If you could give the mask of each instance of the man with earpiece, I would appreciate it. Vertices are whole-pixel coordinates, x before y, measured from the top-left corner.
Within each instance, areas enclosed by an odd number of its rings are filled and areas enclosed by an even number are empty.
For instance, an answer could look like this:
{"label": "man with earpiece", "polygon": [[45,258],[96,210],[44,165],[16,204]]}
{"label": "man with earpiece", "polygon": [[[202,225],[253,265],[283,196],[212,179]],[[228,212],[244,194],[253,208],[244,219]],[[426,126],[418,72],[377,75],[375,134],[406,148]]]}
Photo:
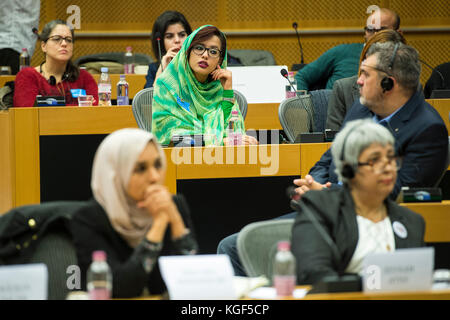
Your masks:
{"label": "man with earpiece", "polygon": [[[445,171],[448,151],[448,134],[445,124],[436,110],[424,100],[423,94],[417,90],[420,76],[421,68],[418,58],[418,52],[412,47],[402,43],[385,42],[372,44],[360,66],[361,73],[357,82],[360,88],[360,101],[355,103],[344,118],[343,128],[347,122],[359,119],[368,119],[387,128],[395,139],[394,154],[402,158],[402,164],[396,175],[394,186],[390,190],[388,199],[395,200],[400,191],[402,186],[419,187],[432,187],[437,184]],[[293,180],[296,187],[295,192],[301,197],[310,190],[321,190],[325,188],[342,188],[342,183],[335,172],[336,168],[330,148],[314,166],[304,178]],[[236,275],[246,275],[238,256],[236,242],[238,233],[225,237],[218,245],[218,252],[229,256]],[[293,212],[277,218],[295,218],[298,214]],[[326,200],[322,202],[324,207],[328,205]],[[346,157],[345,150],[341,157]]]}
{"label": "man with earpiece", "polygon": [[[436,186],[445,171],[448,151],[448,132],[442,119],[436,110],[424,100],[422,93],[417,90],[421,69],[417,51],[413,47],[400,43],[385,42],[373,44],[367,53],[367,57],[360,66],[361,73],[357,83],[360,87],[360,101],[354,104],[344,119],[344,123],[355,119],[370,118],[388,128],[394,136],[396,142],[395,147],[396,154],[403,158],[403,165],[399,171],[395,186],[390,195],[390,199],[395,199],[403,186],[416,187],[431,187]],[[315,165],[304,179],[298,179],[293,181],[297,186],[296,191],[300,196],[312,189],[320,189],[340,184],[337,177],[330,150],[328,150]]]}

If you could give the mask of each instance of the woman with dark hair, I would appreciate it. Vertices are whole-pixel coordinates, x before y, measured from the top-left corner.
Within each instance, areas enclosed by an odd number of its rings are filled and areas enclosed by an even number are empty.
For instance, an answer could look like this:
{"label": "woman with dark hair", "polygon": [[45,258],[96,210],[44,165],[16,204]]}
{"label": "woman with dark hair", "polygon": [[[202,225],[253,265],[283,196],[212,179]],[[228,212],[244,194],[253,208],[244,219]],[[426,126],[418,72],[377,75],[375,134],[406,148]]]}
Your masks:
{"label": "woman with dark hair", "polygon": [[79,89],[84,89],[86,95],[94,95],[94,105],[98,105],[98,88],[95,80],[86,70],[81,70],[72,63],[71,59],[73,55],[74,37],[74,30],[67,25],[65,21],[61,20],[53,20],[45,25],[40,36],[41,42],[41,48],[45,56],[45,61],[41,63],[38,67],[29,67],[22,70],[17,74],[15,82],[14,103],[14,107],[30,107],[34,106],[37,95],[48,96],[64,96],[66,105],[71,106],[78,105],[78,101]]}
{"label": "woman with dark hair", "polygon": [[[150,64],[146,78],[145,88],[153,87],[157,77],[164,71],[161,68],[165,69],[170,62],[181,48],[181,46],[187,37],[192,31],[191,27],[182,13],[175,11],[164,11],[156,20],[153,26],[152,33],[152,46],[153,52],[156,58],[156,62]],[[160,62],[158,42],[161,50],[161,60]],[[162,39],[159,42],[157,35]]]}
{"label": "woman with dark hair", "polygon": [[[234,92],[232,88],[232,72],[226,69],[227,65],[227,48],[225,35],[216,27],[208,25],[199,28],[192,33],[183,44],[180,51],[174,58],[162,75],[157,79],[153,96],[152,131],[157,137],[160,143],[165,144],[169,143],[173,135],[205,134],[205,144],[212,144],[219,145],[228,143],[225,127],[233,111],[237,112],[239,124],[244,129],[244,121],[240,112],[238,104],[234,98]],[[243,144],[258,144],[257,140],[250,136],[244,135]]]}

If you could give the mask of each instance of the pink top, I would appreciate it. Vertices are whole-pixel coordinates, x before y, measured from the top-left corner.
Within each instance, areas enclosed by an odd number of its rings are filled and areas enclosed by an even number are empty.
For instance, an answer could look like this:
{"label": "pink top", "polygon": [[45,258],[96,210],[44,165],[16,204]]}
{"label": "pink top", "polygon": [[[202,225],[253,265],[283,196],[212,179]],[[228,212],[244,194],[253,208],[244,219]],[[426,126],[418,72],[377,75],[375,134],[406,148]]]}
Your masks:
{"label": "pink top", "polygon": [[37,71],[32,67],[27,67],[18,73],[15,80],[14,99],[14,107],[32,107],[34,106],[37,95],[48,96],[65,96],[66,104],[68,106],[78,106],[78,102],[77,98],[73,98],[70,89],[86,89],[86,95],[94,95],[94,105],[98,105],[98,87],[96,82],[92,75],[85,70],[81,70],[78,79],[72,82],[65,80],[55,85],[50,85],[47,79],[46,79]]}

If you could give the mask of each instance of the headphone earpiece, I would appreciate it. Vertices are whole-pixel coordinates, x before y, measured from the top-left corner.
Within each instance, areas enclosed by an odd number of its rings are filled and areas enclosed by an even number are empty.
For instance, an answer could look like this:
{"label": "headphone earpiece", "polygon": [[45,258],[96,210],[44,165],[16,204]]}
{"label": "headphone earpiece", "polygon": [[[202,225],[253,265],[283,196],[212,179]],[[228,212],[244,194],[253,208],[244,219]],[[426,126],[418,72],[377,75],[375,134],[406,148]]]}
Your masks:
{"label": "headphone earpiece", "polygon": [[350,179],[354,178],[355,174],[355,170],[353,168],[350,164],[345,164],[342,169],[342,173],[341,171],[342,176],[348,179]]}
{"label": "headphone earpiece", "polygon": [[393,90],[392,89],[394,85],[394,82],[392,78],[390,77],[384,77],[381,81],[380,85],[383,90],[383,93],[387,91]]}
{"label": "headphone earpiece", "polygon": [[[392,77],[384,77],[381,81],[380,85],[383,90],[383,94],[384,93],[393,89],[394,85],[394,81],[393,81]],[[396,43],[394,46],[393,53],[391,57],[390,62],[388,67],[389,73],[387,74],[392,74],[393,67],[397,52],[400,45],[400,43]]]}

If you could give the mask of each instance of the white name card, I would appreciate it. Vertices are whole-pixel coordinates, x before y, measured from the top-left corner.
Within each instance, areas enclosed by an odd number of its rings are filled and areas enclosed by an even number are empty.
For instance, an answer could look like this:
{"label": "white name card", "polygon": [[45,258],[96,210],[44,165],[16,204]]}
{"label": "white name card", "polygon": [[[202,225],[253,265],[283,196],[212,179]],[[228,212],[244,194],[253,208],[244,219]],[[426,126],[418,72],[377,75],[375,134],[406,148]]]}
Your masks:
{"label": "white name card", "polygon": [[162,277],[168,289],[171,300],[207,300],[230,299],[236,299],[236,293],[234,289],[233,280],[234,273],[228,255],[194,255],[190,256],[163,256],[158,259]]}
{"label": "white name card", "polygon": [[46,264],[29,264],[25,265],[18,265],[0,266],[0,300],[46,300],[48,293],[48,272]]}
{"label": "white name card", "polygon": [[227,69],[232,70],[233,84],[233,89],[234,89],[242,93],[246,98],[248,103],[279,103],[286,98],[286,86],[290,83],[280,74],[282,68],[288,70],[287,66],[248,66],[246,67],[228,67]]}
{"label": "white name card", "polygon": [[363,292],[382,292],[409,291],[430,290],[432,286],[432,276],[434,265],[434,248],[415,248],[413,249],[400,249],[390,253],[384,253],[368,255],[363,262]]}

